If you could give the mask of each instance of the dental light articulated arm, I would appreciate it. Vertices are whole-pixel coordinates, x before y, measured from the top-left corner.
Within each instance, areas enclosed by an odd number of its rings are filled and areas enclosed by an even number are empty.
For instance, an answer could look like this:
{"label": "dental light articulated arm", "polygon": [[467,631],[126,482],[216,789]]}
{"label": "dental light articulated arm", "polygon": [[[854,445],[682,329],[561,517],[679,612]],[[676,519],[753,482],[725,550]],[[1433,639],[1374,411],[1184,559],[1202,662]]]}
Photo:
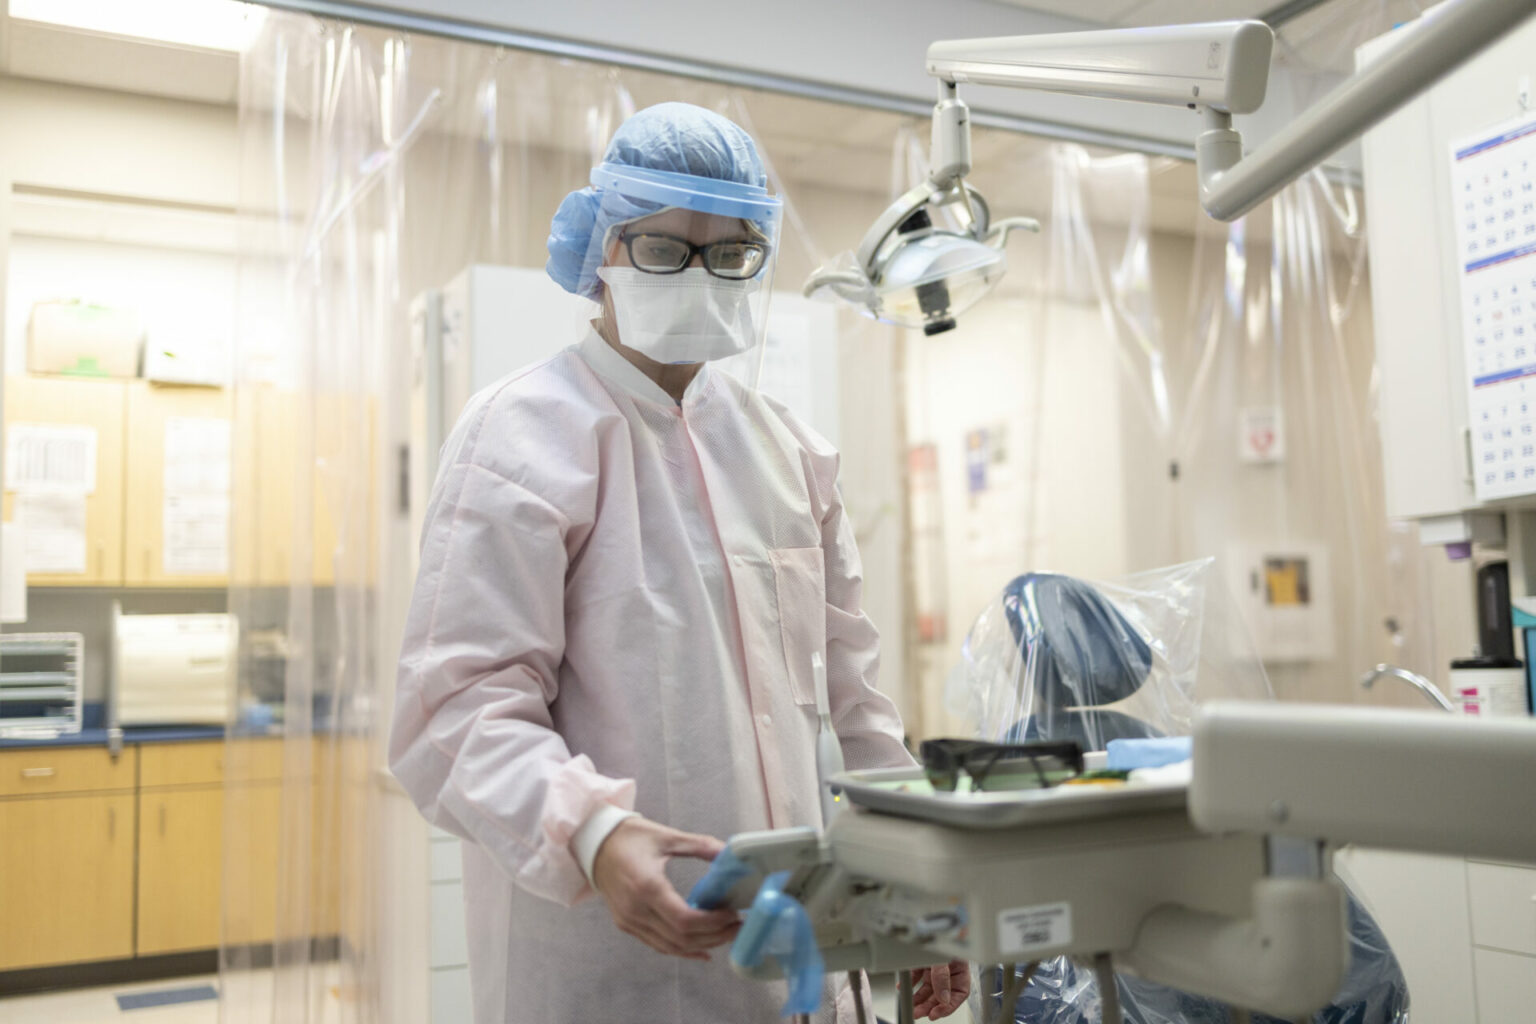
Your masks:
{"label": "dental light articulated arm", "polygon": [[[1453,0],[1401,30],[1401,40],[1384,58],[1346,81],[1245,158],[1231,117],[1256,111],[1264,101],[1274,34],[1264,22],[1246,21],[938,42],[928,50],[927,71],[945,84],[975,83],[1188,107],[1200,112],[1206,125],[1195,140],[1202,206],[1215,220],[1230,221],[1244,215],[1535,13],[1534,0]],[[935,112],[935,140],[945,114],[942,102]]]}

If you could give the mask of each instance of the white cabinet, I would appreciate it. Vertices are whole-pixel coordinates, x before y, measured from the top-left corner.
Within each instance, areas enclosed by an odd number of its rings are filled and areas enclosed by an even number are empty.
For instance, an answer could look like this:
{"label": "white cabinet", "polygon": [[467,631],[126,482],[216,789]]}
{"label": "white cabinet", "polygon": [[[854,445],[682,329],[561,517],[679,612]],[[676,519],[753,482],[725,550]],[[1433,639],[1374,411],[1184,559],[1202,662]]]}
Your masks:
{"label": "white cabinet", "polygon": [[1335,866],[1379,922],[1402,967],[1409,986],[1414,1024],[1531,1024],[1536,1014],[1536,866],[1351,848],[1338,854]]}
{"label": "white cabinet", "polygon": [[[1473,942],[1477,946],[1536,957],[1536,868],[1500,863],[1469,861],[1467,867],[1468,892]],[[1536,959],[1529,965],[1536,972]]]}
{"label": "white cabinet", "polygon": [[1529,1024],[1536,1015],[1536,958],[1478,948],[1475,952],[1475,971],[1477,980],[1478,1024]]}

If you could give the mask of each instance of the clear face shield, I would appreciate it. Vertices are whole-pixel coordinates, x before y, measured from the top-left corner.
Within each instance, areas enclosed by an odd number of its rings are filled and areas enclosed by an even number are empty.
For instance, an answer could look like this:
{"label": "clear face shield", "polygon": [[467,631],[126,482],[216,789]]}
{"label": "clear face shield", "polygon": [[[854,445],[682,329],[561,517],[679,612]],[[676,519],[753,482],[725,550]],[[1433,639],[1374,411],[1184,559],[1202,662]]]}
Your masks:
{"label": "clear face shield", "polygon": [[605,337],[659,364],[714,363],[749,386],[755,386],[765,338],[773,272],[781,228],[782,202],[761,187],[691,175],[606,164],[594,169],[591,182],[600,191],[597,224],[607,228],[594,232],[586,263],[601,283],[600,296]]}

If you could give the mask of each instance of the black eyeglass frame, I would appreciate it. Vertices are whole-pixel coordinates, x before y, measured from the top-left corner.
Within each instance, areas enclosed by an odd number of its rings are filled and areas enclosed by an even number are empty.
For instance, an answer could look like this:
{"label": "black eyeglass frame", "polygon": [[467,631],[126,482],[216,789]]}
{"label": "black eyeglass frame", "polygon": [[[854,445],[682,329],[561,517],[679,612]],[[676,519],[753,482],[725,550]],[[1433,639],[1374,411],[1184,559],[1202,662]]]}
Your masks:
{"label": "black eyeglass frame", "polygon": [[962,771],[971,777],[974,791],[984,791],[987,777],[1000,764],[1026,762],[1034,769],[1041,788],[1052,788],[1045,770],[1069,771],[1078,776],[1084,771],[1084,753],[1076,741],[1037,741],[1024,743],[1002,744],[971,740],[943,738],[923,741],[919,748],[925,774],[931,786],[938,792],[954,792]]}
{"label": "black eyeglass frame", "polygon": [[[762,273],[767,266],[773,247],[766,242],[750,239],[723,239],[700,245],[678,236],[657,232],[638,232],[633,234],[621,233],[619,239],[624,245],[631,265],[645,273],[660,275],[670,275],[680,273],[689,267],[695,255],[699,256],[703,268],[713,276],[726,280],[739,281],[752,280]],[[687,247],[688,253],[679,266],[669,270],[656,270],[641,266],[634,256],[633,245],[635,240],[648,238],[663,239]],[[751,274],[743,276],[734,276],[717,272],[710,264],[710,252],[724,246],[736,246],[749,247],[761,253],[761,262]]]}

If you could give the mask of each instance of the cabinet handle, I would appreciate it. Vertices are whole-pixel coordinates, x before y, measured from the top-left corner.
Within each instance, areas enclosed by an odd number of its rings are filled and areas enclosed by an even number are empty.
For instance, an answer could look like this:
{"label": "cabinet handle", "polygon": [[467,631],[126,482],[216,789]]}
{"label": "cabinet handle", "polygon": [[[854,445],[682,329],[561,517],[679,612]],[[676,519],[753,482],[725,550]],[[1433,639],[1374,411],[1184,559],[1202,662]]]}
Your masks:
{"label": "cabinet handle", "polygon": [[50,778],[56,776],[56,768],[52,767],[39,767],[35,768],[22,768],[21,775],[23,779],[37,779]]}

